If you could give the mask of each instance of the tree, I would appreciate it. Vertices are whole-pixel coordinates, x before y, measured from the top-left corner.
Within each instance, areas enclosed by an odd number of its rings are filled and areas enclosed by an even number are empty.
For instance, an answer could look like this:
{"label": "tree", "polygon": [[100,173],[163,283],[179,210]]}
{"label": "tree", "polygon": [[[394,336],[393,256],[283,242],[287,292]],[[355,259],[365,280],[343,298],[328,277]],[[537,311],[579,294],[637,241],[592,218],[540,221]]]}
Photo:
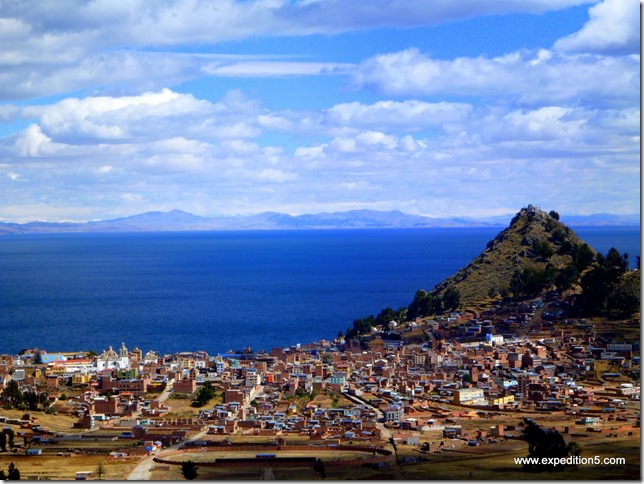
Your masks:
{"label": "tree", "polygon": [[531,471],[550,471],[564,469],[562,464],[557,466],[543,463],[545,458],[564,458],[570,455],[579,455],[579,447],[575,444],[571,443],[567,445],[562,435],[554,429],[546,429],[542,428],[531,419],[526,418],[523,422],[524,423],[523,438],[528,444],[528,458],[535,458],[539,459],[539,463],[524,463],[524,469]]}
{"label": "tree", "polygon": [[[442,299],[423,290],[420,290],[416,292],[414,299],[407,309],[406,316],[408,320],[435,314],[442,314],[444,310],[444,303]],[[456,304],[457,307],[460,302],[460,293],[456,299],[455,297],[458,291],[455,289],[452,290],[457,292],[451,292],[448,296],[448,305]],[[445,294],[448,294],[449,288]]]}
{"label": "tree", "polygon": [[9,465],[8,469],[7,478],[9,480],[20,480],[20,472],[13,462],[12,461]]}
{"label": "tree", "polygon": [[24,397],[22,392],[17,381],[12,379],[7,384],[5,388],[2,393],[2,398],[10,408],[19,408],[22,406]]}
{"label": "tree", "polygon": [[525,267],[522,271],[516,270],[515,271],[510,282],[510,289],[515,297],[523,295],[534,295],[551,286],[555,281],[557,274],[557,270],[552,265],[548,264],[542,269],[535,267]]}
{"label": "tree", "polygon": [[460,303],[460,292],[455,288],[450,286],[445,292],[442,299],[443,308],[446,310],[455,310],[459,307]]}
{"label": "tree", "polygon": [[184,478],[188,480],[194,480],[197,476],[197,472],[198,468],[194,462],[189,460],[190,461],[183,462],[181,466],[181,472]]}
{"label": "tree", "polygon": [[318,458],[315,463],[314,466],[314,470],[315,472],[319,472],[322,479],[326,478],[325,466],[322,460]]}
{"label": "tree", "polygon": [[555,284],[559,290],[564,291],[571,289],[574,285],[579,279],[579,273],[577,269],[574,264],[572,264],[565,267],[560,270],[555,278]]}
{"label": "tree", "polygon": [[414,319],[418,317],[422,317],[427,316],[431,314],[432,301],[432,297],[424,290],[418,290],[415,295],[413,300],[408,307],[407,315],[409,319]]}
{"label": "tree", "polygon": [[535,239],[532,244],[532,250],[537,256],[547,260],[553,255],[555,251],[552,245],[547,240]]}
{"label": "tree", "polygon": [[556,211],[552,210],[549,213],[550,217],[551,217],[555,220],[559,221],[560,220],[560,216],[559,215]]}
{"label": "tree", "polygon": [[573,263],[579,272],[581,273],[592,264],[595,259],[595,254],[588,244],[585,243],[577,245],[573,245],[571,249],[571,254],[573,261]]}
{"label": "tree", "polygon": [[212,386],[211,382],[206,381],[203,387],[199,389],[196,396],[196,400],[192,405],[199,407],[205,406],[215,395],[215,390]]}
{"label": "tree", "polygon": [[605,269],[609,277],[614,281],[618,281],[628,270],[629,262],[628,263],[629,256],[627,252],[621,255],[616,248],[612,247],[607,254],[605,260]]}
{"label": "tree", "polygon": [[2,431],[7,435],[7,439],[9,447],[13,447],[14,443],[15,434],[13,429],[11,428],[7,428]]}
{"label": "tree", "polygon": [[628,254],[621,255],[613,246],[605,257],[598,253],[592,267],[582,275],[580,284],[582,289],[582,294],[579,300],[579,306],[582,311],[588,314],[598,314],[606,310],[614,312],[620,312],[620,305],[632,306],[633,298],[628,294],[615,294],[610,300],[609,298],[620,286],[624,275],[628,269]]}
{"label": "tree", "polygon": [[102,462],[100,462],[97,467],[96,469],[96,473],[99,481],[100,480],[101,480],[105,474],[105,468]]}
{"label": "tree", "polygon": [[369,317],[363,318],[358,319],[353,322],[352,328],[347,330],[346,335],[348,339],[358,336],[360,334],[369,334],[372,328],[376,325],[374,316],[370,315]]}
{"label": "tree", "polygon": [[606,298],[605,307],[608,312],[622,317],[626,317],[636,312],[640,309],[640,280],[639,273],[632,273],[623,277],[617,286]]}

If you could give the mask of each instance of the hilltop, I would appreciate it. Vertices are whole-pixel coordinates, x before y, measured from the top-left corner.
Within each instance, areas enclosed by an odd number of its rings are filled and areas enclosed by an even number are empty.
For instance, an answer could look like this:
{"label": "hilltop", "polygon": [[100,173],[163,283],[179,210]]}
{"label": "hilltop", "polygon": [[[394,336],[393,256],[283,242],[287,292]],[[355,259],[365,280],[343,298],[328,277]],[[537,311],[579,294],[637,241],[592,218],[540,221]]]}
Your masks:
{"label": "hilltop", "polygon": [[533,206],[529,206],[520,210],[511,221],[510,225],[488,243],[486,249],[466,266],[450,277],[438,284],[430,293],[434,297],[443,297],[450,291],[457,291],[460,296],[460,303],[465,305],[479,302],[487,298],[516,292],[542,289],[539,279],[543,279],[543,286],[547,282],[553,282],[557,275],[573,264],[582,271],[596,256],[595,251],[582,241],[571,228],[561,222],[557,213],[553,211],[547,213]]}
{"label": "hilltop", "polygon": [[418,318],[439,315],[458,310],[489,307],[490,303],[515,303],[521,299],[541,297],[552,290],[561,298],[571,296],[567,303],[571,310],[578,314],[606,316],[610,318],[629,318],[638,313],[640,305],[640,286],[639,263],[637,270],[629,271],[628,255],[611,248],[606,255],[598,253],[576,235],[572,229],[559,220],[559,214],[553,210],[548,213],[530,205],[518,212],[507,227],[488,243],[486,249],[458,272],[439,283],[430,291],[418,290],[408,307],[399,309],[385,308],[378,315],[354,320],[352,328],[347,328],[347,337],[354,337],[360,334],[370,334],[373,328],[379,326],[385,327],[392,322],[413,321]]}

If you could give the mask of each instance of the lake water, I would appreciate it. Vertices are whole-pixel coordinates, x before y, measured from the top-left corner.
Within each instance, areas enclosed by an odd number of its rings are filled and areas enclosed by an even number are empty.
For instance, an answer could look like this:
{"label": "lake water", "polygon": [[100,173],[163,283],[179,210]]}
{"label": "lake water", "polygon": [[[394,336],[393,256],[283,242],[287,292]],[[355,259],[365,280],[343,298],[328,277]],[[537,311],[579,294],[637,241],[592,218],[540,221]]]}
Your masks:
{"label": "lake water", "polygon": [[[418,289],[430,289],[473,259],[501,229],[495,228],[455,228],[362,230],[263,231],[162,233],[25,235],[0,237],[0,353],[16,353],[22,349],[36,347],[50,351],[100,350],[123,343],[130,348],[168,352],[204,349],[211,354],[244,348],[264,349],[333,338],[358,318],[378,313],[382,308],[407,306]],[[640,252],[639,227],[621,228],[576,228],[577,234],[604,255],[611,246],[630,254],[631,266]]]}

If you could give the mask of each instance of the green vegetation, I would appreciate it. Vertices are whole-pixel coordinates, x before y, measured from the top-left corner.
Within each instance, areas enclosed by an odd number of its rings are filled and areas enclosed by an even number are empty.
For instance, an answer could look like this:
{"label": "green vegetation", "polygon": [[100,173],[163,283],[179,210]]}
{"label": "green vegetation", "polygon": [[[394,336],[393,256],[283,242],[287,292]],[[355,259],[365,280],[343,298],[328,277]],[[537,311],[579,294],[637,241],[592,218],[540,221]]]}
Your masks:
{"label": "green vegetation", "polygon": [[460,292],[455,287],[448,287],[442,296],[421,290],[417,291],[414,299],[407,309],[408,321],[419,317],[424,317],[430,315],[441,314],[458,309],[460,305]]}
{"label": "green vegetation", "polygon": [[8,410],[13,409],[37,411],[35,410],[45,410],[49,407],[48,394],[46,393],[38,393],[30,391],[22,391],[17,381],[15,380],[10,380],[5,388],[0,395],[0,401],[2,401],[3,407]]}
{"label": "green vegetation", "polygon": [[396,311],[389,307],[384,309],[375,317],[371,315],[365,318],[358,319],[353,322],[353,327],[346,330],[346,338],[353,338],[362,335],[369,334],[374,327],[379,326],[387,327],[393,321],[397,323],[401,323],[407,319],[407,308],[400,308]]}
{"label": "green vegetation", "polygon": [[102,479],[105,474],[105,467],[102,462],[100,462],[97,467],[95,473],[96,471],[96,473],[98,480],[102,480]]}
{"label": "green vegetation", "polygon": [[324,464],[322,460],[318,458],[315,463],[314,466],[314,471],[320,473],[320,477],[323,479],[326,478],[326,472]]}
{"label": "green vegetation", "polygon": [[353,321],[353,327],[347,330],[346,338],[369,334],[376,325],[388,330],[391,320],[399,323],[417,318],[444,314],[462,307],[495,299],[511,297],[516,300],[538,296],[549,290],[579,294],[572,310],[579,314],[626,317],[638,311],[640,303],[639,259],[637,271],[628,271],[628,254],[621,254],[613,247],[606,256],[596,253],[590,246],[579,239],[573,231],[559,220],[559,214],[554,210],[546,213],[530,205],[517,213],[509,226],[488,243],[486,249],[465,267],[430,290],[418,290],[409,306],[395,311],[391,308],[383,309],[376,317],[372,315]]}
{"label": "green vegetation", "polygon": [[639,270],[628,274],[628,254],[620,255],[616,248],[611,248],[605,257],[600,254],[597,255],[594,263],[589,270],[585,272],[581,278],[580,283],[582,293],[575,308],[582,313],[589,315],[606,314],[610,315],[623,316],[629,315],[639,310],[640,303],[639,278]]}
{"label": "green vegetation", "polygon": [[198,407],[202,407],[208,404],[209,401],[214,398],[216,394],[215,390],[212,386],[211,382],[206,381],[202,388],[199,389],[196,393],[196,399],[193,403],[193,406]]}
{"label": "green vegetation", "polygon": [[606,256],[597,253],[577,237],[571,229],[559,221],[559,216],[554,210],[548,214],[529,205],[516,214],[509,227],[488,243],[486,250],[460,271],[438,285],[430,292],[418,291],[408,311],[410,318],[442,313],[459,304],[453,304],[454,299],[463,304],[473,304],[490,298],[511,296],[515,299],[537,296],[549,290],[581,292],[573,309],[580,314],[625,317],[638,311],[640,302],[639,289],[639,266],[636,272],[628,271],[628,254],[621,255],[612,247]]}
{"label": "green vegetation", "polygon": [[0,480],[19,480],[21,479],[20,472],[13,462],[12,461],[9,465],[7,473],[0,469]]}
{"label": "green vegetation", "polygon": [[521,270],[515,271],[511,279],[509,288],[513,295],[518,296],[527,296],[539,293],[553,286],[558,274],[558,270],[551,265],[547,265],[542,268],[535,266],[528,266]]}
{"label": "green vegetation", "polygon": [[190,461],[183,462],[181,466],[181,472],[184,478],[188,480],[192,480],[196,479],[198,467],[193,461],[189,460]]}
{"label": "green vegetation", "polygon": [[[565,458],[571,456],[577,456],[581,453],[579,446],[573,442],[566,444],[562,435],[557,431],[553,429],[543,429],[532,420],[526,418],[523,422],[525,426],[523,432],[524,439],[529,445],[527,458],[537,458],[542,461],[546,458]],[[561,464],[556,466],[551,464],[537,463],[526,464],[523,469],[530,471],[547,471],[562,470],[565,466]]]}
{"label": "green vegetation", "polygon": [[[556,212],[548,214],[529,205],[516,214],[510,225],[489,242],[484,251],[465,267],[436,286],[429,294],[434,298],[438,297],[442,300],[453,291],[458,291],[460,305],[478,304],[489,298],[504,297],[511,294],[516,298],[531,292],[552,288],[560,271],[574,263],[580,274],[585,266],[594,260],[594,251],[580,240],[571,229],[559,221]],[[567,271],[568,279],[564,276],[559,279],[562,284],[571,278]]]}

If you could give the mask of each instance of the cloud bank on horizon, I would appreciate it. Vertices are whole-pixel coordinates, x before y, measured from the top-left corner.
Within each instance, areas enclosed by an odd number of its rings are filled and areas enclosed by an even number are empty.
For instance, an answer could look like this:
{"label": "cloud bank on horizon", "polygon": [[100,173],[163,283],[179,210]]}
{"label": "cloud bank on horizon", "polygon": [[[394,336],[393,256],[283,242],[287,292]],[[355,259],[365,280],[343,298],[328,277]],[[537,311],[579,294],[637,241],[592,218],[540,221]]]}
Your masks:
{"label": "cloud bank on horizon", "polygon": [[512,213],[530,203],[569,214],[640,213],[640,5],[630,0],[460,0],[374,0],[367,2],[342,2],[335,0],[179,0],[111,2],[107,0],[55,2],[0,2],[0,221],[107,219],[146,211],[179,209],[205,216],[257,213],[269,210],[295,214],[356,209],[395,210],[427,216],[485,216]]}

